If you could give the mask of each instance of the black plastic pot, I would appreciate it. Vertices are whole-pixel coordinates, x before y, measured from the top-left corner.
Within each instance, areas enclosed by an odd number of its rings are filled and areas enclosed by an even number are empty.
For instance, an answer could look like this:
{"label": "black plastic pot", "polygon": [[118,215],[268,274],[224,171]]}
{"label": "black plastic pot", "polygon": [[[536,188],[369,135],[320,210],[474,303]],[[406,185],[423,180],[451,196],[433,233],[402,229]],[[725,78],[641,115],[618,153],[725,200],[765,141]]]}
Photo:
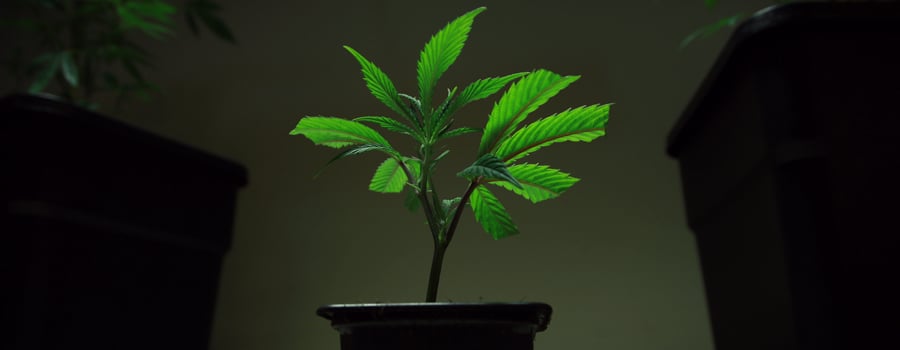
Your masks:
{"label": "black plastic pot", "polygon": [[441,350],[533,350],[533,340],[537,332],[545,330],[549,322],[552,309],[549,305],[540,303],[403,303],[399,304],[372,304],[330,305],[319,308],[317,314],[331,321],[332,326],[340,332],[341,350],[379,350],[383,349],[406,350],[418,349]]}
{"label": "black plastic pot", "polygon": [[900,283],[896,282],[900,265],[900,142],[900,3],[798,3],[770,9],[748,20],[737,29],[702,86],[670,134],[668,153],[679,160],[689,226],[695,234],[703,271],[708,305],[717,349],[900,349]]}
{"label": "black plastic pot", "polygon": [[230,247],[237,192],[246,182],[246,173],[242,166],[60,101],[29,95],[11,95],[0,100],[0,254],[0,349],[207,349],[222,259]]}

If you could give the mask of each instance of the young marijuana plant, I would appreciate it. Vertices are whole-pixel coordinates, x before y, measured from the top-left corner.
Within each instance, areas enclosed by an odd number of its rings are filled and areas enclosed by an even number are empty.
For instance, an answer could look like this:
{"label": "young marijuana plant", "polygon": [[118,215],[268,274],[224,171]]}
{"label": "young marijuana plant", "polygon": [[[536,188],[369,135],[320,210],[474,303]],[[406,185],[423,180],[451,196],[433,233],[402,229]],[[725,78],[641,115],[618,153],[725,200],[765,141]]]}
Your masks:
{"label": "young marijuana plant", "polygon": [[[610,104],[576,107],[538,120],[523,126],[526,117],[570,84],[580,76],[562,76],[544,69],[477,80],[462,89],[451,88],[443,101],[435,105],[432,99],[438,81],[458,57],[466,41],[475,17],[486,8],[481,7],[456,18],[430,38],[421,53],[417,64],[418,98],[398,92],[392,82],[384,72],[354,49],[344,46],[361,65],[364,81],[372,94],[401,118],[366,116],[351,120],[324,116],[302,117],[290,135],[302,134],[316,144],[345,150],[333,158],[329,163],[348,156],[374,151],[387,155],[387,159],[377,168],[369,186],[370,190],[385,193],[407,192],[423,211],[434,242],[433,257],[426,298],[427,303],[435,301],[445,251],[452,240],[465,206],[471,206],[476,220],[495,240],[518,233],[518,229],[501,203],[486,185],[490,184],[513,192],[535,203],[557,197],[580,180],[559,170],[541,164],[520,162],[524,157],[546,146],[560,142],[589,142],[604,135]],[[474,163],[456,174],[470,181],[461,197],[439,198],[433,174],[437,164],[447,155],[447,151],[436,153],[435,146],[446,139],[473,133],[481,133],[481,139]],[[489,97],[515,80],[495,104],[483,129],[468,127],[454,128],[454,113],[469,103]],[[417,154],[405,155],[397,150],[378,132],[365,124],[375,125],[386,130],[412,137],[419,145]]]}

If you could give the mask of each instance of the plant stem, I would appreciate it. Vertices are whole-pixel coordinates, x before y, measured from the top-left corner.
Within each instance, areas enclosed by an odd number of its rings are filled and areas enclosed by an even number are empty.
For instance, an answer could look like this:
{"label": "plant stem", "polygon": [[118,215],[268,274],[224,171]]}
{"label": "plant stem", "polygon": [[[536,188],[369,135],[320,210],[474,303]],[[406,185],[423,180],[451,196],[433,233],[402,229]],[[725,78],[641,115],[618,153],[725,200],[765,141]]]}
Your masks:
{"label": "plant stem", "polygon": [[440,281],[440,277],[442,268],[442,264],[447,245],[439,242],[435,241],[432,263],[429,277],[428,288],[426,298],[426,302],[436,302],[438,286]]}
{"label": "plant stem", "polygon": [[452,238],[464,208],[473,191],[479,184],[477,179],[471,182],[460,202],[456,207],[453,219],[445,234],[435,237],[434,242],[434,247],[433,256],[426,297],[426,302],[435,302],[442,268],[442,264],[445,252]]}

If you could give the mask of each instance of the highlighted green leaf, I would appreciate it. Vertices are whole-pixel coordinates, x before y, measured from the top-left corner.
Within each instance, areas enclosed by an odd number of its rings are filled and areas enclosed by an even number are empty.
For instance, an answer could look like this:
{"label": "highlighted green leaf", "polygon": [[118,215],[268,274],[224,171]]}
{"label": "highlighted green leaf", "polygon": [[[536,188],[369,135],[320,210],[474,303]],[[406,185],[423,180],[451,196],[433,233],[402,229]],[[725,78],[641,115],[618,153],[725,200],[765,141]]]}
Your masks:
{"label": "highlighted green leaf", "polygon": [[469,179],[484,178],[490,180],[499,180],[506,181],[516,187],[522,188],[522,186],[510,173],[505,163],[501,160],[492,154],[486,154],[480,158],[473,164],[460,172],[456,175]]}
{"label": "highlighted green leaf", "polygon": [[459,96],[455,101],[452,110],[455,111],[469,103],[489,97],[500,90],[514,80],[529,74],[528,72],[521,72],[499,77],[495,77],[480,79],[473,82],[463,89]]}
{"label": "highlighted green leaf", "polygon": [[35,58],[34,63],[40,67],[35,79],[29,87],[27,92],[34,93],[43,91],[59,70],[61,65],[60,54],[44,54]]}
{"label": "highlighted green leaf", "polygon": [[465,14],[453,20],[431,37],[421,52],[417,65],[417,78],[422,104],[426,110],[430,110],[432,95],[439,79],[455,61],[460,54],[468,37],[475,16],[484,11],[486,7],[480,7]]}
{"label": "highlighted green leaf", "polygon": [[518,229],[514,223],[505,208],[498,199],[484,186],[478,186],[472,193],[470,197],[470,203],[476,219],[485,231],[491,235],[495,240],[507,237],[519,233]]}
{"label": "highlighted green leaf", "polygon": [[386,193],[398,193],[402,191],[407,181],[407,177],[401,167],[399,162],[394,158],[389,158],[380,164],[370,182],[369,189],[375,192]]}
{"label": "highlighted green leaf", "polygon": [[462,127],[455,129],[449,130],[445,132],[440,135],[440,139],[444,139],[458,136],[466,134],[473,133],[481,132],[483,130],[479,128]]}
{"label": "highlighted green leaf", "polygon": [[324,171],[330,165],[338,160],[342,159],[346,157],[360,154],[372,151],[381,151],[390,155],[394,155],[396,152],[388,147],[382,145],[368,144],[364,144],[351,147],[343,151],[334,157],[330,160],[319,170],[315,173],[314,177],[316,177]]}
{"label": "highlighted green leaf", "polygon": [[509,172],[523,185],[520,189],[505,182],[493,182],[491,183],[511,191],[535,203],[549,199],[556,198],[580,180],[561,171],[544,165],[534,164],[519,164],[508,167]]}
{"label": "highlighted green leaf", "polygon": [[412,136],[421,143],[422,138],[420,134],[407,125],[395,119],[387,117],[377,116],[366,116],[353,119],[355,121],[375,124],[387,130]]}
{"label": "highlighted green leaf", "polygon": [[296,127],[289,133],[292,135],[302,134],[316,144],[336,148],[340,148],[351,145],[358,144],[370,144],[382,146],[392,152],[390,153],[396,153],[387,141],[376,131],[358,122],[333,117],[313,116],[301,118]]}
{"label": "highlighted green leaf", "polygon": [[521,79],[512,85],[495,105],[491,113],[483,134],[479,148],[479,155],[483,155],[494,151],[499,144],[509,135],[516,130],[519,124],[531,113],[570,84],[577,80],[580,76],[561,76],[546,70],[538,70]]}
{"label": "highlighted green leaf", "polygon": [[379,68],[355,50],[348,46],[343,46],[347,51],[351,53],[360,64],[366,86],[376,98],[392,110],[404,117],[413,121],[412,118],[403,106],[397,91],[393,83],[387,75]]}
{"label": "highlighted green leaf", "polygon": [[529,154],[554,143],[570,141],[575,142],[589,142],[605,134],[605,126],[608,120],[610,104],[585,106],[571,109],[534,122],[524,127],[502,142],[495,152],[496,156],[505,162],[511,163]]}

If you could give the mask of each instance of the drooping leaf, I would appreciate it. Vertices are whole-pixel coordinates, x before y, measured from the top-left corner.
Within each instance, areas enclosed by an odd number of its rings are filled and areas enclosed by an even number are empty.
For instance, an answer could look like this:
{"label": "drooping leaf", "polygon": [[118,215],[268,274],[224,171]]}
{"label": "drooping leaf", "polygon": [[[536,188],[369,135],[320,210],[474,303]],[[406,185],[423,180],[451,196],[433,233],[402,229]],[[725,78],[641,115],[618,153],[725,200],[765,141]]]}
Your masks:
{"label": "drooping leaf", "polygon": [[490,182],[493,184],[511,191],[534,203],[557,197],[580,180],[561,171],[544,165],[526,163],[510,166],[508,169],[513,176],[522,184],[522,188],[515,187],[506,182]]}
{"label": "drooping leaf", "polygon": [[415,123],[414,119],[403,106],[397,91],[393,83],[385,73],[373,63],[368,60],[354,49],[348,46],[343,47],[353,55],[360,65],[366,85],[370,92],[380,101],[392,110],[404,117]]}
{"label": "drooping leaf", "polygon": [[457,129],[448,130],[440,135],[440,139],[444,139],[458,136],[466,134],[473,133],[481,132],[483,130],[479,128],[464,127],[456,128]]}
{"label": "drooping leaf", "polygon": [[380,164],[370,182],[369,189],[375,192],[386,193],[398,193],[402,191],[407,181],[407,176],[403,171],[398,161],[394,158],[389,158]]}
{"label": "drooping leaf", "polygon": [[320,169],[315,173],[314,177],[318,177],[327,167],[338,160],[351,156],[369,152],[372,151],[380,151],[389,154],[396,153],[391,149],[383,145],[371,144],[363,144],[361,145],[353,146],[341,152],[337,155],[331,159]]}
{"label": "drooping leaf", "polygon": [[379,126],[387,130],[412,136],[421,143],[422,139],[420,134],[409,126],[392,118],[380,116],[366,116],[353,119],[354,121],[371,123]]}
{"label": "drooping leaf", "polygon": [[454,102],[450,109],[451,113],[461,108],[469,103],[489,97],[500,90],[512,81],[530,73],[528,72],[520,72],[504,76],[487,78],[477,80],[466,86]]}
{"label": "drooping leaf", "polygon": [[485,186],[478,186],[472,193],[469,201],[474,213],[476,219],[485,231],[491,235],[495,240],[507,237],[519,233],[518,229],[503,205]]}
{"label": "drooping leaf", "polygon": [[583,106],[565,111],[534,122],[520,129],[500,144],[495,152],[496,156],[509,164],[531,153],[554,143],[570,141],[575,142],[589,142],[605,134],[605,126],[608,120],[610,104],[600,105]]}
{"label": "drooping leaf", "polygon": [[340,148],[351,145],[372,144],[382,146],[392,154],[397,154],[390,145],[387,140],[376,131],[358,122],[348,120],[340,118],[319,116],[309,116],[301,119],[296,126],[289,134],[294,135],[301,134],[305,136],[317,145],[322,145],[334,148]]}
{"label": "drooping leaf", "polygon": [[429,109],[433,92],[439,79],[455,61],[463,48],[475,17],[487,8],[479,7],[453,20],[431,37],[421,52],[417,65],[417,77],[420,94],[424,108]]}
{"label": "drooping leaf", "polygon": [[517,128],[520,123],[532,112],[545,103],[568,85],[577,80],[580,76],[562,76],[546,70],[538,70],[526,76],[512,85],[504,94],[489,115],[479,147],[479,156],[493,152],[500,143]]}
{"label": "drooping leaf", "polygon": [[510,173],[505,163],[501,160],[492,154],[486,154],[480,158],[474,163],[457,174],[458,176],[469,179],[482,178],[506,181],[514,186],[521,188],[522,186]]}
{"label": "drooping leaf", "polygon": [[71,51],[65,51],[60,54],[61,66],[64,79],[73,87],[77,87],[79,82],[79,78],[78,69],[72,55]]}

